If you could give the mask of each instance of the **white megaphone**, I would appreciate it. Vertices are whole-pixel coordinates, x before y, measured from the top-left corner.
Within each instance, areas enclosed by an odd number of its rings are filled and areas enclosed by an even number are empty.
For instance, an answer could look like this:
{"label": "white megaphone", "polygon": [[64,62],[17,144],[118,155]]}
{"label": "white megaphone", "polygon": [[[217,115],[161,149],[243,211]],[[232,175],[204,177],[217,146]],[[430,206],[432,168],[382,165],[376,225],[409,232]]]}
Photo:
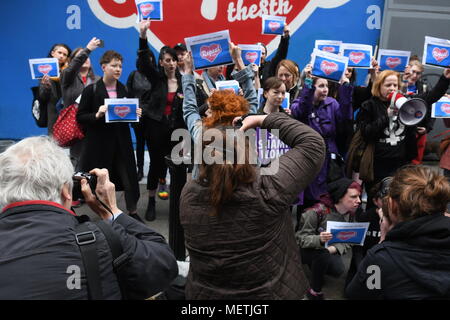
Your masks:
{"label": "white megaphone", "polygon": [[388,96],[388,100],[391,102],[390,107],[398,110],[398,116],[400,121],[406,126],[411,126],[416,125],[421,122],[424,118],[427,112],[427,105],[425,101],[419,98],[408,99],[401,94],[397,92],[393,92]]}

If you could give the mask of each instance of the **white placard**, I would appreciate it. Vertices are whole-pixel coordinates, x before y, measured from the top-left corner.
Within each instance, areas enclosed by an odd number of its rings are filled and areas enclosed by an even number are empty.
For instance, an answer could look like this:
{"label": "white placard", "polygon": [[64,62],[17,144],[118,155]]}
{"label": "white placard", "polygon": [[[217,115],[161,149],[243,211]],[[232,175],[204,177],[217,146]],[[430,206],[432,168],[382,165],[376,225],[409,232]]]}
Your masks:
{"label": "white placard", "polygon": [[340,48],[340,55],[349,57],[348,67],[361,68],[370,68],[371,66],[372,54],[373,50],[371,45],[360,44],[348,43],[343,43]]}
{"label": "white placard", "polygon": [[135,98],[131,99],[123,98],[118,99],[105,99],[104,103],[107,108],[105,116],[105,123],[126,122],[139,122],[139,118],[137,114],[137,108],[139,108],[139,99]]}
{"label": "white placard", "polygon": [[339,54],[342,43],[342,41],[326,40],[316,40],[315,43],[315,47],[313,48],[330,53]]}
{"label": "white placard", "polygon": [[312,71],[312,75],[323,78],[333,81],[338,82],[341,80],[342,76],[345,72],[348,64],[348,57],[338,55],[330,53],[316,49],[314,49],[311,58]]}
{"label": "white placard", "polygon": [[222,31],[185,38],[186,47],[192,54],[194,66],[195,70],[203,69],[215,66],[232,64],[233,60],[229,51],[229,45],[230,41],[229,30]]}
{"label": "white placard", "polygon": [[437,38],[426,36],[425,39],[423,57],[422,63],[428,65],[435,67],[446,68],[450,67],[450,40]]}
{"label": "white placard", "polygon": [[286,24],[286,17],[280,16],[267,15],[263,15],[261,16],[262,20],[262,34],[273,35],[282,35],[284,32],[284,28]]}
{"label": "white placard", "polygon": [[325,248],[334,243],[346,243],[356,245],[363,245],[370,222],[359,223],[357,222],[345,222],[327,221],[327,226],[326,231],[333,233],[333,238],[329,241],[325,243]]}
{"label": "white placard", "polygon": [[54,58],[40,58],[38,59],[29,59],[29,63],[32,79],[41,79],[44,75],[48,75],[50,77],[60,77],[59,63],[58,59]]}

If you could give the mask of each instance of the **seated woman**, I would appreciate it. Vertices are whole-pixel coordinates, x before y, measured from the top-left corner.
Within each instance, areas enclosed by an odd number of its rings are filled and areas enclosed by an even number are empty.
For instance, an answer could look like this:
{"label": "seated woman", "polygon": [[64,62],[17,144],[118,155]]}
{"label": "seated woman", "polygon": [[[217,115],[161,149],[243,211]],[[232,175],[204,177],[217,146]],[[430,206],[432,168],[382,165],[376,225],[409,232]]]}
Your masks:
{"label": "seated woman", "polygon": [[360,197],[362,189],[358,183],[347,178],[342,178],[329,184],[329,194],[322,197],[321,201],[305,211],[301,217],[299,230],[296,234],[297,241],[299,245],[303,263],[308,264],[312,273],[311,286],[307,293],[308,300],[324,300],[324,295],[322,289],[324,282],[324,277],[327,273],[338,278],[344,271],[344,265],[341,256],[347,253],[351,248],[350,244],[340,243],[334,243],[326,248],[323,246],[326,242],[332,239],[332,234],[325,231],[327,226],[328,221],[350,222],[354,221],[354,215],[361,203]]}
{"label": "seated woman", "polygon": [[419,166],[409,166],[400,169],[394,176],[389,188],[388,195],[383,200],[383,217],[381,225],[381,243],[370,249],[361,263],[357,273],[346,289],[347,296],[351,299],[415,299],[450,299],[450,218],[443,215],[450,198],[450,186],[445,177],[439,174],[430,168]]}
{"label": "seated woman", "polygon": [[[312,129],[280,112],[264,115],[249,116],[242,120],[242,131],[257,127],[280,130],[280,139],[293,148],[279,158],[279,170],[271,175],[261,175],[262,170],[251,164],[249,158],[256,151],[250,149],[247,143],[237,143],[235,139],[239,132],[232,130],[238,116],[246,114],[249,110],[248,101],[228,91],[215,91],[208,100],[209,107],[208,116],[203,122],[192,122],[200,117],[195,111],[195,84],[186,74],[183,78],[185,120],[196,138],[203,138],[214,128],[218,134],[214,136],[225,144],[225,149],[206,142],[201,145],[202,154],[211,154],[219,161],[208,164],[203,158],[200,167],[200,175],[185,185],[180,200],[180,221],[184,230],[186,245],[190,255],[190,266],[186,288],[186,299],[302,299],[307,286],[295,240],[289,207],[300,191],[304,189],[316,175],[322,164],[324,155],[323,139]],[[244,155],[239,164],[234,155]],[[230,161],[229,154],[233,155]]]}

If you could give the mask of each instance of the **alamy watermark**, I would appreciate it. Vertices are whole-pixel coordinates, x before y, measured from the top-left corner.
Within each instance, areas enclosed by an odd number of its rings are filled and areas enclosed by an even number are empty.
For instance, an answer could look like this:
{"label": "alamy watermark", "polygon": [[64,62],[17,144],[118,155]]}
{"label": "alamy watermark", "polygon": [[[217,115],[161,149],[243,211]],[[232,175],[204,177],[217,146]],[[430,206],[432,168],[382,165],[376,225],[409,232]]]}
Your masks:
{"label": "alamy watermark", "polygon": [[216,128],[207,129],[199,128],[194,146],[192,149],[192,140],[190,132],[185,129],[178,129],[173,131],[171,138],[171,142],[178,142],[173,148],[171,152],[171,158],[174,164],[198,165],[202,164],[209,165],[217,164],[221,165],[228,164],[243,164],[260,165],[263,159],[270,158],[270,163],[261,168],[260,175],[273,175],[277,173],[279,169],[279,156],[284,153],[285,146],[279,139],[279,129],[274,129],[270,130],[270,134],[267,129],[249,129],[244,132],[238,129],[233,128],[229,128],[221,130]]}

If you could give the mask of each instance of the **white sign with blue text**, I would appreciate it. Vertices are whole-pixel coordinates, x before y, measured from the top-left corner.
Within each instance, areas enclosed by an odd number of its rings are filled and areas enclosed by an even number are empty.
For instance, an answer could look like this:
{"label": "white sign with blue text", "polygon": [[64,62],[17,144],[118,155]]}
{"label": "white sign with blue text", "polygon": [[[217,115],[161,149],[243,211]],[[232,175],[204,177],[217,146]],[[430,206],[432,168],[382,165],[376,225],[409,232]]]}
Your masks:
{"label": "white sign with blue text", "polygon": [[240,90],[239,82],[235,80],[229,80],[225,81],[219,81],[215,82],[216,88],[219,90],[233,90],[235,94],[239,94],[239,88]]}
{"label": "white sign with blue text", "polygon": [[444,97],[442,97],[442,98],[432,105],[432,118],[450,118],[450,98]]}
{"label": "white sign with blue text", "polygon": [[262,15],[262,34],[271,35],[282,35],[284,32],[284,28],[286,24],[286,17],[276,16],[266,15]]}
{"label": "white sign with blue text", "polygon": [[423,55],[423,59],[422,63],[427,65],[446,68],[450,67],[450,40],[431,37],[426,36],[425,39],[424,50]]}
{"label": "white sign with blue text", "polygon": [[237,46],[241,48],[241,54],[244,64],[245,65],[254,64],[258,66],[259,68],[261,61],[262,47],[259,45],[246,45],[240,44]]}
{"label": "white sign with blue text", "polygon": [[137,108],[139,108],[139,99],[131,99],[124,98],[120,99],[105,99],[105,106],[107,106],[107,111],[105,117],[105,123],[126,122],[139,122],[139,118],[137,114]]}
{"label": "white sign with blue text", "polygon": [[339,54],[341,45],[342,45],[342,41],[322,40],[316,40],[315,43],[315,49],[335,54]]}
{"label": "white sign with blue text", "polygon": [[44,77],[46,75],[50,77],[59,77],[60,73],[58,59],[54,58],[43,58],[41,59],[29,59],[29,63],[32,77],[32,79],[40,79]]}
{"label": "white sign with blue text", "polygon": [[230,41],[229,30],[223,31],[186,38],[185,39],[186,47],[192,54],[194,66],[195,70],[203,69],[216,66],[232,64],[233,61],[229,51],[229,43]]}
{"label": "white sign with blue text", "polygon": [[378,61],[381,71],[386,70],[391,70],[399,72],[404,72],[406,67],[409,62],[409,60],[411,53],[410,51],[391,50],[381,49],[380,48],[378,56]]}
{"label": "white sign with blue text", "polygon": [[346,70],[348,63],[349,57],[341,56],[316,49],[314,49],[311,57],[312,71],[312,75],[318,77],[327,79],[332,81],[339,82]]}
{"label": "white sign with blue text", "polygon": [[163,21],[163,9],[162,0],[151,1],[147,0],[135,0],[138,15],[137,16],[137,22],[144,20],[148,20]]}
{"label": "white sign with blue text", "polygon": [[340,48],[340,54],[343,56],[348,57],[349,61],[348,62],[348,67],[361,68],[371,68],[372,50],[372,46],[370,45],[359,44],[347,43],[343,43]]}
{"label": "white sign with blue text", "polygon": [[335,243],[344,243],[358,245],[363,245],[369,225],[369,222],[362,223],[352,222],[345,222],[327,221],[327,227],[326,231],[332,233],[332,239],[325,243],[326,248],[331,245]]}

